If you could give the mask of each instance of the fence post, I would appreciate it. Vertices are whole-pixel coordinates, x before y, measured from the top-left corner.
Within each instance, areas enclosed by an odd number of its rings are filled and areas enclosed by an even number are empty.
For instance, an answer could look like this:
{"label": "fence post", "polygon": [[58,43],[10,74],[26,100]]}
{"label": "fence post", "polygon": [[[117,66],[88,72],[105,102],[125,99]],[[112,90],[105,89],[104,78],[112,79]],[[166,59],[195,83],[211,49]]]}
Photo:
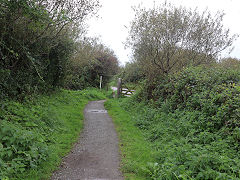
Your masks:
{"label": "fence post", "polygon": [[100,76],[100,89],[102,89],[102,76]]}
{"label": "fence post", "polygon": [[122,84],[122,79],[120,78],[118,79],[117,90],[117,98],[119,98],[121,94]]}

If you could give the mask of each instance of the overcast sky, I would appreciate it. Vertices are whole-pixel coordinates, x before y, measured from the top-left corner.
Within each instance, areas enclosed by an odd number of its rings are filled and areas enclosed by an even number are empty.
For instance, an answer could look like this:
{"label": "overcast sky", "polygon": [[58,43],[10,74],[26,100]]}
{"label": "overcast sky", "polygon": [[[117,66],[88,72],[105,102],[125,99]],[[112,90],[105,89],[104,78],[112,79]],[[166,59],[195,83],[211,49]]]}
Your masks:
{"label": "overcast sky", "polygon": [[[102,7],[99,12],[99,19],[94,18],[88,21],[89,29],[88,36],[99,36],[103,43],[112,49],[113,49],[122,65],[131,60],[131,49],[125,49],[123,43],[125,42],[128,35],[128,29],[130,21],[134,18],[134,13],[131,7],[140,4],[147,7],[152,7],[154,0],[100,0]],[[224,22],[223,22],[226,28],[229,28],[232,33],[240,33],[240,25],[239,21],[240,15],[240,0],[167,0],[170,2],[178,6],[180,5],[192,8],[198,7],[199,10],[203,10],[207,8],[212,12],[215,13],[219,10],[223,10],[225,13]],[[235,48],[230,55],[231,57],[235,57],[240,58],[240,38],[234,43]],[[166,0],[155,0],[155,4],[162,4]],[[226,54],[225,54],[225,56],[230,56]]]}

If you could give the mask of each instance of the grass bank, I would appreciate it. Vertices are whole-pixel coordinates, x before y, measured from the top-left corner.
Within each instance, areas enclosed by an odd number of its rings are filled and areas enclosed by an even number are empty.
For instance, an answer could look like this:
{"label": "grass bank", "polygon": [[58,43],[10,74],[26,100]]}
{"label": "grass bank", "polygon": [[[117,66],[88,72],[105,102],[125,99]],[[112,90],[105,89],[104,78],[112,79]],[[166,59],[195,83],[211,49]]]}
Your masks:
{"label": "grass bank", "polygon": [[132,115],[121,107],[121,100],[111,99],[105,103],[105,106],[113,120],[120,140],[119,145],[121,153],[121,169],[124,174],[125,180],[144,180],[150,178],[150,173],[149,168],[154,165],[154,151],[151,147],[150,143],[146,141],[146,140],[143,134],[135,125],[134,121],[132,121]]}
{"label": "grass bank", "polygon": [[61,162],[61,158],[69,152],[72,146],[76,141],[83,126],[83,111],[84,107],[90,100],[105,99],[105,96],[100,92],[94,89],[89,89],[82,91],[72,91],[62,90],[49,96],[42,96],[28,100],[23,103],[8,101],[3,102],[1,106],[0,117],[0,179],[47,179],[51,176],[51,172],[55,170]]}

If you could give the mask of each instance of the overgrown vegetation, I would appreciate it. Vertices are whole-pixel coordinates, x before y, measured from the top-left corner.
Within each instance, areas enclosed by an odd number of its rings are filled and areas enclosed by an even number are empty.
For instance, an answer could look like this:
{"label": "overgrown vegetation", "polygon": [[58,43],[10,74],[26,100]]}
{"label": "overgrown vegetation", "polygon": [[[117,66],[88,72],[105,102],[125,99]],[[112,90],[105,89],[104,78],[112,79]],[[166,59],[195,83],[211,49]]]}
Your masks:
{"label": "overgrown vegetation", "polygon": [[148,83],[145,84],[144,89],[131,99],[126,100],[122,105],[132,116],[132,120],[135,124],[142,132],[151,144],[153,149],[157,151],[153,167],[149,167],[151,179],[228,179],[240,179],[240,173],[239,169],[240,163],[239,145],[240,132],[239,128],[240,112],[240,73],[239,69],[234,70],[220,67],[214,67],[210,68],[202,67],[192,67],[172,75],[159,77],[156,82],[156,88],[151,91],[153,95],[149,96]]}
{"label": "overgrown vegetation", "polygon": [[[127,43],[133,50],[134,61],[126,65],[118,76],[123,78],[125,82],[135,84],[142,89],[132,98],[118,102],[114,101],[107,102],[106,106],[115,120],[121,141],[121,146],[123,161],[123,170],[130,179],[157,179],[161,180],[174,179],[240,179],[240,153],[240,64],[238,59],[230,58],[219,60],[220,53],[231,46],[237,35],[230,36],[229,30],[222,27],[223,13],[218,13],[214,16],[207,11],[202,13],[166,3],[159,7],[135,9],[136,15],[132,22],[129,37]],[[100,76],[103,76],[103,86],[119,71],[118,61],[113,51],[94,38],[83,38],[85,32],[84,21],[96,13],[100,6],[98,0],[0,0],[0,7],[0,151],[0,179],[42,179],[47,178],[76,139],[82,126],[82,111],[84,106],[89,100],[106,98],[102,94],[94,90],[86,90],[74,92],[63,90],[54,92],[57,88],[62,87],[76,90],[98,86]],[[46,96],[42,94],[53,91]],[[125,111],[120,108],[119,103]]]}
{"label": "overgrown vegetation", "polygon": [[61,157],[69,151],[73,143],[76,141],[83,126],[83,110],[85,105],[91,100],[104,99],[105,97],[102,93],[94,89],[90,89],[77,92],[62,90],[50,96],[40,96],[36,98],[30,99],[22,103],[15,101],[5,101],[2,105],[0,113],[0,179],[41,179],[48,178],[53,170],[55,170],[61,161]]}
{"label": "overgrown vegetation", "polygon": [[77,90],[86,88],[87,87],[99,87],[100,77],[101,75],[103,80],[102,82],[102,86],[105,86],[114,75],[118,73],[119,68],[119,64],[118,60],[113,51],[109,48],[100,43],[98,39],[94,38],[83,38],[85,39],[76,43],[76,49],[72,57],[69,61],[67,68],[67,73],[65,81],[65,88]]}
{"label": "overgrown vegetation", "polygon": [[58,86],[62,86],[65,74],[66,64],[73,50],[75,41],[85,30],[83,23],[86,18],[95,14],[99,7],[98,1],[92,0],[65,0],[61,1],[55,0],[54,1],[50,0],[2,0],[0,3],[0,23],[1,27],[0,34],[0,91],[0,98],[17,98],[21,100],[24,96],[29,95],[35,92],[45,92]]}
{"label": "overgrown vegetation", "polygon": [[145,75],[146,76],[142,70],[141,65],[140,67],[139,63],[135,62],[128,62],[128,64],[127,62],[123,68],[121,68],[120,74],[119,72],[118,77],[120,77],[124,83],[137,83],[145,79]]}

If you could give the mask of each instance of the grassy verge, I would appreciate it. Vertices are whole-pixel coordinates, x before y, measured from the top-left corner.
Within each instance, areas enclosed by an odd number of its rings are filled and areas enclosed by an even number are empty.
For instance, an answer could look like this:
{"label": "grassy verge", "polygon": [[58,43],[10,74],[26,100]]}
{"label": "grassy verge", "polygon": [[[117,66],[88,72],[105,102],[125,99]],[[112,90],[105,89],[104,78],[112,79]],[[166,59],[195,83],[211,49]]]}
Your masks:
{"label": "grassy verge", "polygon": [[26,102],[22,103],[10,101],[3,103],[0,113],[0,179],[48,179],[53,171],[57,168],[61,161],[61,158],[69,152],[72,146],[76,141],[83,126],[83,110],[85,105],[91,100],[104,99],[105,97],[102,93],[94,89],[88,89],[90,90],[78,91],[70,91],[62,90],[50,96],[42,96]]}
{"label": "grassy verge", "polygon": [[135,127],[134,123],[131,119],[131,115],[122,108],[117,100],[108,100],[105,104],[105,106],[113,120],[119,137],[120,142],[121,160],[122,160],[121,165],[122,172],[124,173],[124,177],[128,180],[143,180],[149,177],[149,169],[154,163],[154,152],[151,148],[149,143],[145,140],[143,135],[141,131],[136,127]]}

